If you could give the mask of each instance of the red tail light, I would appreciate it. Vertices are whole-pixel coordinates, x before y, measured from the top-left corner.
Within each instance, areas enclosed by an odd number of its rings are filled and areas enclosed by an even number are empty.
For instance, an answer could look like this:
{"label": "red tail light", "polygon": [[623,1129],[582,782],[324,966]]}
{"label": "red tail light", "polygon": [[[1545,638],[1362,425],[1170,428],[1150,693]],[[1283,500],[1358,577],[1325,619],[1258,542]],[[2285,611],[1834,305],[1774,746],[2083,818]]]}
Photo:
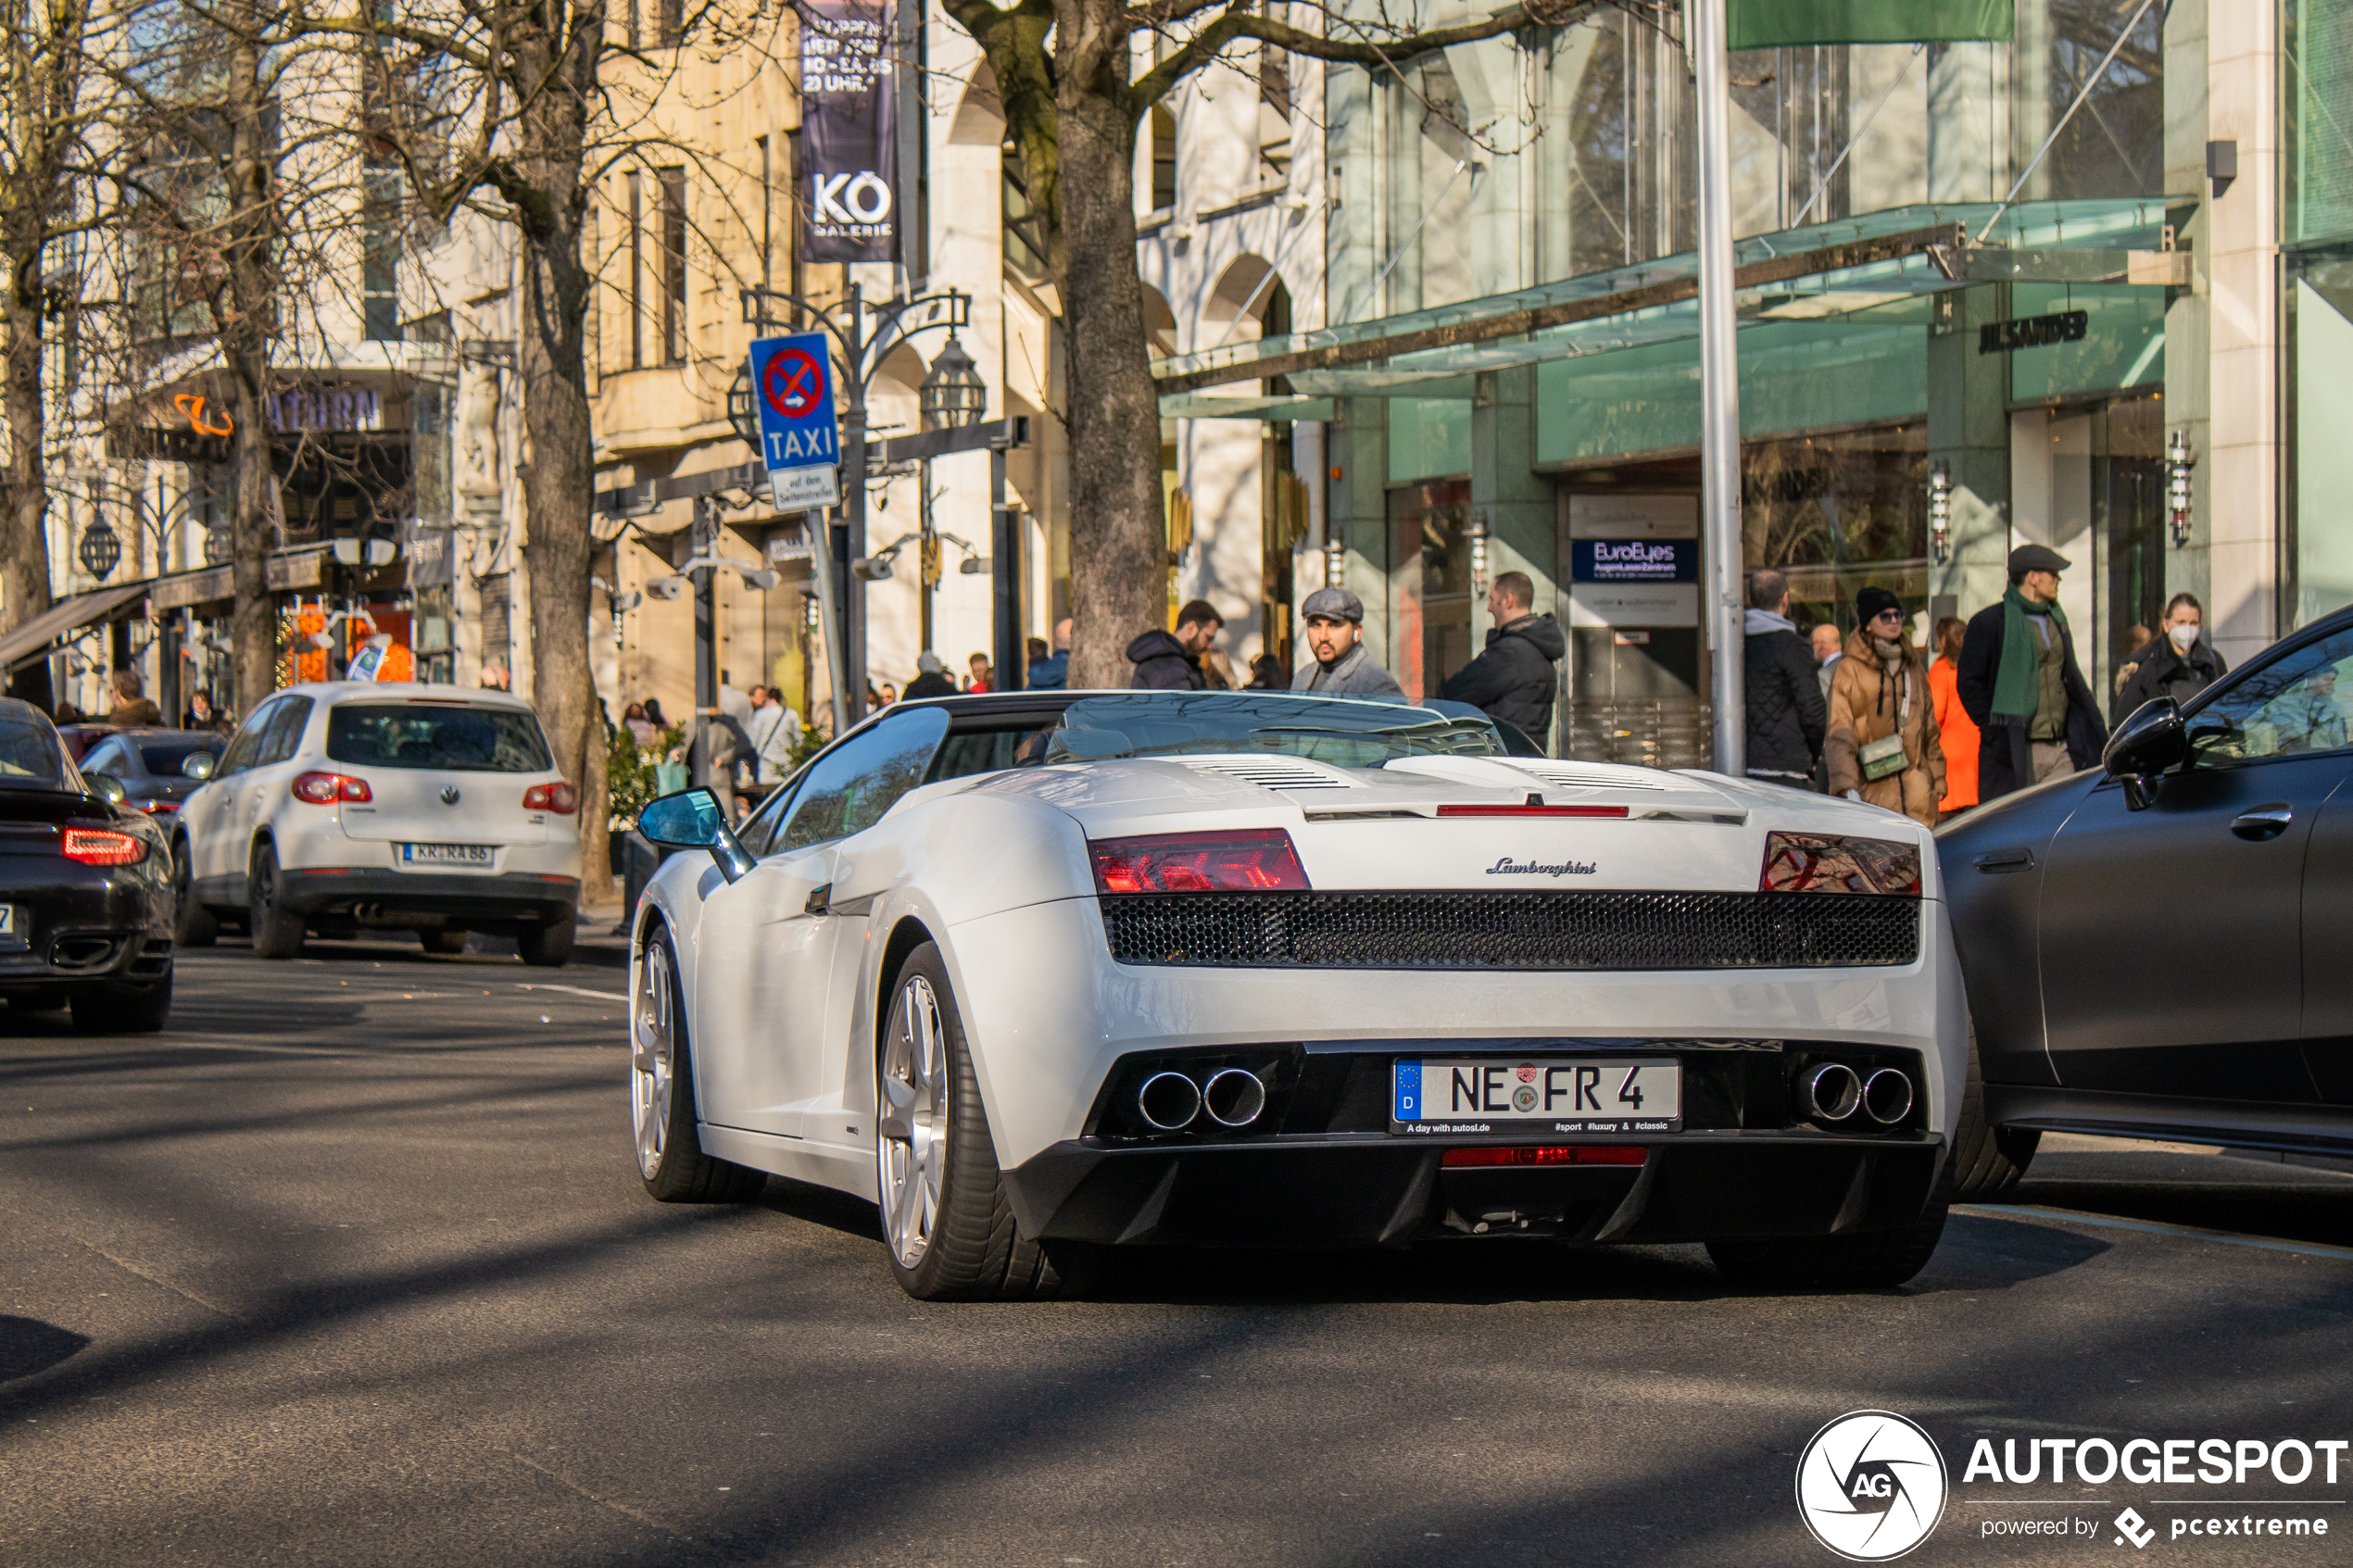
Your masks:
{"label": "red tail light", "polygon": [[326,805],[340,801],[363,803],[372,801],[371,790],[365,779],[326,771],[307,771],[294,779],[291,788],[295,797],[308,803]]}
{"label": "red tail light", "polygon": [[150,814],[176,811],[179,808],[179,802],[166,800],[155,800],[140,808]]}
{"label": "red tail light", "polygon": [[532,786],[526,790],[522,801],[525,810],[541,810],[562,814],[572,814],[578,809],[578,792],[569,782],[559,781]]}
{"label": "red tail light", "polygon": [[98,866],[115,866],[135,863],[145,858],[147,847],[143,840],[133,835],[114,831],[69,827],[65,830],[63,851],[66,858],[81,863]]}
{"label": "red tail light", "polygon": [[1511,1146],[1453,1148],[1445,1151],[1441,1163],[1447,1168],[1583,1165],[1640,1166],[1646,1162],[1647,1149],[1638,1146]]}
{"label": "red tail light", "polygon": [[1758,891],[1842,893],[1919,897],[1921,891],[1921,858],[1918,847],[1904,842],[1849,836],[1776,832],[1768,833]]}
{"label": "red tail light", "polygon": [[1473,817],[1531,817],[1627,818],[1629,809],[1623,806],[1583,805],[1462,805],[1438,807],[1436,814],[1439,818]]}
{"label": "red tail light", "polygon": [[1089,847],[1099,893],[1113,894],[1238,891],[1309,890],[1309,884],[1287,833],[1278,829],[1172,834],[1090,842]]}

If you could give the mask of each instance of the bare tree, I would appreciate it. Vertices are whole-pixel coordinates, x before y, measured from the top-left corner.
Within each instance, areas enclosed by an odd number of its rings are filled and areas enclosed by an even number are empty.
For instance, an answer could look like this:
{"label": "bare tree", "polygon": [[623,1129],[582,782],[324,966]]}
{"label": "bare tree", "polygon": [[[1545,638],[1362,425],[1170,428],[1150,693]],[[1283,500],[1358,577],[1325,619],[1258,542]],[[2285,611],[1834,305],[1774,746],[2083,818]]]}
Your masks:
{"label": "bare tree", "polygon": [[[44,322],[67,319],[80,304],[81,268],[60,250],[106,223],[109,209],[99,167],[107,144],[101,130],[111,98],[101,61],[119,18],[97,12],[84,0],[13,0],[0,23],[0,262],[6,271],[0,290],[0,437],[6,440],[5,462],[0,464],[0,630],[14,629],[47,610],[51,601],[46,525],[54,402],[62,391],[44,377]],[[44,667],[30,694],[48,701]]]}
{"label": "bare tree", "polygon": [[[1008,137],[1022,157],[1030,200],[1041,216],[1046,257],[1062,303],[1068,367],[1072,558],[1088,563],[1073,580],[1073,686],[1125,685],[1129,672],[1122,650],[1139,628],[1159,624],[1164,613],[1165,564],[1157,398],[1149,369],[1150,328],[1137,261],[1133,174],[1138,126],[1151,109],[1229,51],[1249,46],[1387,72],[1432,51],[1530,29],[1570,25],[1599,7],[1592,0],[1527,0],[1460,26],[1421,31],[1376,9],[1369,17],[1306,3],[1289,7],[1321,22],[1320,31],[1278,19],[1258,0],[943,0],[948,13],[977,42],[994,74]],[[1165,56],[1140,76],[1132,71],[1141,38],[1164,40]]]}

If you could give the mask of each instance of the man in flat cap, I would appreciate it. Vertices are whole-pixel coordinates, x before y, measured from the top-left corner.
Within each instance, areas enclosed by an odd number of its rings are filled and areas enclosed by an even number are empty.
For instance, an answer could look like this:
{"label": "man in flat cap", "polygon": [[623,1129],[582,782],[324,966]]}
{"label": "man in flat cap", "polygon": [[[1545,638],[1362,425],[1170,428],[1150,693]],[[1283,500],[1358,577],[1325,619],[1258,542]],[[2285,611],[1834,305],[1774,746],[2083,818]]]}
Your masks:
{"label": "man in flat cap", "polygon": [[2066,617],[2057,603],[2060,574],[2070,561],[2046,546],[2030,544],[2016,548],[2008,557],[2009,587],[2001,601],[1979,612],[1968,624],[1957,670],[1957,693],[1964,709],[1980,728],[1979,779],[1981,802],[2095,765],[2107,738],[2099,709],[2077,662]]}
{"label": "man in flat cap", "polygon": [[1357,595],[1344,588],[1328,586],[1311,592],[1302,608],[1304,638],[1313,659],[1298,668],[1291,689],[1323,695],[1403,696],[1401,685],[1390,672],[1373,660],[1362,643],[1363,605]]}

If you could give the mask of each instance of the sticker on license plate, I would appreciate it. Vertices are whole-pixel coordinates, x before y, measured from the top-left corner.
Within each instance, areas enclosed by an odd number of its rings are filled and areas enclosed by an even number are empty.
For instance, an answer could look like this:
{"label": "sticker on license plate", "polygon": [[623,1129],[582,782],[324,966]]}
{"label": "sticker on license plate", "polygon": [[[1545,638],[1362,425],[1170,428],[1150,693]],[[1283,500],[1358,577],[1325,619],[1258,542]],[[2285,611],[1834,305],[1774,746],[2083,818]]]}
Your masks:
{"label": "sticker on license plate", "polygon": [[399,846],[399,860],[404,867],[488,867],[493,864],[494,847],[482,845],[424,844],[409,843]]}
{"label": "sticker on license plate", "polygon": [[1519,1133],[1670,1133],[1681,1131],[1680,1065],[1673,1060],[1611,1059],[1487,1059],[1399,1060],[1393,1066],[1392,1132],[1413,1134]]}

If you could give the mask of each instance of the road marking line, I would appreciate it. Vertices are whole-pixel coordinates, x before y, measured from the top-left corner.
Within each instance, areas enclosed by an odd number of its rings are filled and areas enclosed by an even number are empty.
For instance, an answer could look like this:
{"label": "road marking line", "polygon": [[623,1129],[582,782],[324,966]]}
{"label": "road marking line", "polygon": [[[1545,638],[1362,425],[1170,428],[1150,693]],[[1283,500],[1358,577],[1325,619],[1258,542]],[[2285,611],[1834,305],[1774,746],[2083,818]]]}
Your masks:
{"label": "road marking line", "polygon": [[2110,1228],[2343,1261],[2353,1261],[2353,1249],[2317,1244],[2296,1243],[2208,1229],[2120,1219],[2040,1205],[1956,1204],[1956,1211],[1976,1213],[1992,1217],[2045,1215],[2097,1227]]}
{"label": "road marking line", "polygon": [[626,994],[606,992],[557,984],[522,984],[517,988],[526,991],[539,990],[560,992],[605,1000],[628,1000]]}

